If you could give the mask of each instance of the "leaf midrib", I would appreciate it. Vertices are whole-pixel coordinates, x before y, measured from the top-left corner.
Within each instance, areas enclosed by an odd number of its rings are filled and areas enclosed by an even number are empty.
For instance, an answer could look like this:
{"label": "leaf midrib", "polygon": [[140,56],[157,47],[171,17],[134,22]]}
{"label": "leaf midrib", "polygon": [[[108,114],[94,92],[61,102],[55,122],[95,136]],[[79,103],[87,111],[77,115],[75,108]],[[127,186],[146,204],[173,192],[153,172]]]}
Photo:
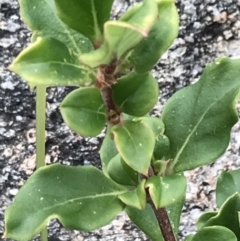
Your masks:
{"label": "leaf midrib", "polygon": [[[136,154],[137,152],[137,150],[136,146],[137,146],[135,143],[134,139],[132,138],[131,134],[127,128],[125,127],[123,127],[123,131],[124,129],[131,140],[134,146],[135,152]],[[135,156],[135,155],[134,154],[134,156]],[[128,159],[128,158],[127,157],[127,159]]]}
{"label": "leaf midrib", "polygon": [[[27,61],[25,65],[24,63],[16,64],[14,65],[18,67],[18,69],[27,68],[25,67],[26,65],[29,69],[29,66],[41,65],[54,64],[64,65],[73,67],[78,69],[82,71],[90,71],[86,69],[77,65],[65,62],[55,61],[43,61],[45,62],[40,62],[29,64]],[[21,67],[22,66],[24,67]]]}
{"label": "leaf midrib", "polygon": [[113,196],[116,197],[129,191],[127,190],[123,190],[125,191],[118,191],[107,193],[98,194],[94,195],[89,195],[89,196],[73,198],[66,201],[61,202],[57,204],[53,205],[52,206],[41,209],[38,210],[37,213],[40,212],[46,211],[51,209],[55,207],[57,207],[68,204],[69,203],[70,203],[83,200],[87,199],[91,199],[105,197],[109,197]]}
{"label": "leaf midrib", "polygon": [[[192,136],[198,127],[201,123],[204,118],[208,112],[212,107],[213,106],[222,99],[224,98],[224,96],[228,94],[235,89],[236,89],[236,86],[232,88],[227,92],[219,98],[209,106],[206,110],[201,116],[199,120],[190,133],[187,137],[182,146],[178,152],[173,160],[172,165],[174,167],[178,161],[179,158],[183,152],[185,147],[186,147],[189,141],[189,140]],[[236,96],[235,97],[236,99]]]}
{"label": "leaf midrib", "polygon": [[101,32],[98,24],[98,20],[97,18],[95,5],[94,0],[91,0],[92,12],[93,22],[94,24],[95,40],[99,40],[100,36],[101,36]]}
{"label": "leaf midrib", "polygon": [[62,109],[66,108],[73,109],[73,111],[76,111],[77,109],[78,113],[80,109],[84,111],[99,115],[102,115],[106,117],[106,113],[104,112],[102,112],[98,110],[97,111],[95,110],[82,107],[74,107],[66,105],[64,105],[63,104]]}
{"label": "leaf midrib", "polygon": [[[71,42],[72,42],[78,52],[78,54],[81,54],[82,52],[80,48],[78,46],[74,38],[74,36],[73,38],[70,32],[70,28],[67,27],[58,17],[56,13],[52,8],[50,4],[46,1],[45,2],[44,0],[45,4],[47,4],[52,11],[53,15],[54,15],[57,22],[61,25],[63,29],[64,29],[66,30],[62,33],[66,33],[66,34]],[[44,31],[42,29],[40,30],[35,29],[36,32],[40,32],[44,33]]]}

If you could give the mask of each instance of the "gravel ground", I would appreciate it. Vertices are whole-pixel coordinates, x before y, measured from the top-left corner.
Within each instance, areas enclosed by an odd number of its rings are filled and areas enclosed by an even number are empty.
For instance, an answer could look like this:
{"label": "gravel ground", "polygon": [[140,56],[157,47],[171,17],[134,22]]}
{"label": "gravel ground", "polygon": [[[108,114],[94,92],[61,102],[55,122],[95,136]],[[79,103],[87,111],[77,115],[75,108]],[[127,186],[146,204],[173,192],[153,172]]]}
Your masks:
{"label": "gravel ground", "polygon": [[[17,0],[0,0],[0,237],[4,230],[4,210],[12,201],[18,190],[35,168],[35,92],[30,92],[26,83],[17,76],[10,72],[6,68],[23,48],[29,44],[30,33],[21,21],[19,15],[19,8]],[[211,62],[216,58],[223,55],[232,56],[240,56],[240,17],[239,13],[240,5],[240,0],[177,0],[177,4],[179,11],[181,23],[179,35],[170,50],[166,53],[155,67],[153,71],[154,76],[158,79],[161,96],[152,113],[153,115],[160,116],[164,104],[171,95],[181,88],[197,81],[207,63]],[[48,90],[47,103],[47,111],[46,144],[47,154],[46,159],[47,163],[60,163],[70,165],[93,165],[100,167],[98,150],[104,137],[104,133],[95,138],[82,138],[70,131],[65,125],[59,112],[59,104],[62,100],[73,88],[52,88]],[[214,194],[216,179],[221,170],[236,169],[240,164],[239,152],[240,148],[240,123],[237,123],[232,130],[231,141],[226,153],[212,165],[186,172],[187,177],[189,181],[188,186],[186,203],[183,210],[179,235],[179,239],[184,236],[195,231],[195,223],[200,214],[204,211],[215,209],[215,198]],[[121,214],[117,219],[105,227],[90,233],[84,233],[66,230],[56,221],[51,222],[49,226],[49,240],[53,241],[68,240],[66,241],[121,240],[148,240],[128,219],[125,214]],[[113,16],[118,16],[137,1],[131,0],[117,0],[113,10]]]}

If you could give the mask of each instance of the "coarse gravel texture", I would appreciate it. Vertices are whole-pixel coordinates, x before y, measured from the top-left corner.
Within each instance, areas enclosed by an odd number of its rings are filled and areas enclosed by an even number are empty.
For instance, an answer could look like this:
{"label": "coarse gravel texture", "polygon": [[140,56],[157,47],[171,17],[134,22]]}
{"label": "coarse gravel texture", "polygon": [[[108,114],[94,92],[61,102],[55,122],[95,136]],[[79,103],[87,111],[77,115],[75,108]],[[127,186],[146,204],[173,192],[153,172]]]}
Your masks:
{"label": "coarse gravel texture", "polygon": [[[35,169],[35,93],[29,91],[28,85],[16,75],[10,72],[6,68],[23,48],[29,44],[30,33],[20,19],[18,2],[14,0],[0,0],[0,195],[0,237],[4,231],[4,212],[7,206],[11,204],[14,197],[27,178]],[[170,50],[166,53],[155,67],[153,73],[158,80],[161,94],[159,100],[151,114],[160,116],[164,103],[176,91],[198,80],[206,64],[223,55],[240,56],[240,17],[239,13],[240,5],[240,0],[178,0],[176,3],[178,7],[180,16],[180,30],[179,35]],[[82,138],[74,133],[64,124],[58,108],[61,101],[73,88],[48,88],[47,105],[46,147],[47,151],[46,160],[48,164],[57,162],[68,165],[92,165],[100,167],[98,150],[104,137],[104,133],[95,138]],[[240,166],[239,150],[240,146],[240,123],[238,122],[233,128],[231,136],[231,142],[225,154],[213,164],[186,173],[188,180],[186,203],[183,209],[179,235],[179,239],[196,230],[195,225],[196,220],[203,211],[216,209],[214,191],[217,177],[221,170],[235,169]],[[49,241],[82,241],[133,240],[137,241],[148,240],[128,219],[126,215],[122,214],[110,224],[94,232],[86,233],[66,230],[57,221],[52,221],[49,226]],[[113,9],[113,17],[119,15],[136,2],[131,0],[117,0]]]}

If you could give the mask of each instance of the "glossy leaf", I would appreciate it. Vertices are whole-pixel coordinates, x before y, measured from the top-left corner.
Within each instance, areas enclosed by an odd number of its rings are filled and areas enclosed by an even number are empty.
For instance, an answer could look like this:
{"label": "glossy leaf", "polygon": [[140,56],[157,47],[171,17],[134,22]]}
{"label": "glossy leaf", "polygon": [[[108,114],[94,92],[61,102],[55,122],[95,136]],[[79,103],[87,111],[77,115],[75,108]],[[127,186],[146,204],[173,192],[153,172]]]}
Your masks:
{"label": "glossy leaf", "polygon": [[87,87],[85,88],[80,88],[71,92],[70,94],[66,96],[61,105],[61,113],[66,124],[74,131],[83,136],[95,136],[100,134],[106,123],[106,119],[105,108],[99,89],[92,87]]}
{"label": "glossy leaf", "polygon": [[131,63],[135,66],[135,70],[140,73],[143,73],[151,70],[156,63],[163,54],[171,45],[177,36],[178,34],[178,29],[179,21],[177,9],[173,0],[164,1],[160,0],[158,3],[158,7],[159,17],[153,26],[147,38],[143,39],[143,40],[134,50],[132,54],[129,59]]}
{"label": "glossy leaf", "polygon": [[165,127],[165,135],[170,139],[170,150],[168,156],[171,160],[168,170],[169,173],[176,172],[181,172],[185,170],[189,170],[212,162],[221,156],[225,151],[229,143],[231,127],[237,122],[238,118],[235,108],[239,93],[240,81],[240,60],[223,57],[219,59],[215,62],[207,66],[201,78],[197,83],[192,85],[177,92],[170,98],[165,106],[162,117]]}
{"label": "glossy leaf", "polygon": [[159,227],[158,222],[154,213],[154,212],[149,204],[147,204],[145,209],[143,210],[141,210],[128,206],[125,208],[125,211],[133,223],[135,223],[149,238],[153,241],[164,241],[161,231]]}
{"label": "glossy leaf", "polygon": [[55,0],[58,15],[62,21],[66,24],[71,28],[86,36],[90,39],[96,44],[100,44],[98,43],[102,41],[103,26],[105,22],[109,19],[112,6],[114,0],[104,0],[104,4],[98,0],[67,0],[69,1],[61,0]]}
{"label": "glossy leaf", "polygon": [[146,206],[146,200],[145,183],[146,180],[143,179],[135,189],[131,191],[124,193],[120,195],[119,194],[119,199],[125,204],[128,206],[129,206],[142,210],[144,210]]}
{"label": "glossy leaf", "polygon": [[130,115],[137,116],[142,116],[146,114],[153,108],[156,103],[158,99],[158,95],[159,91],[157,82],[150,73],[140,75],[133,72],[119,79],[117,83],[113,87],[113,97],[114,101],[120,108],[124,112]]}
{"label": "glossy leaf", "polygon": [[217,211],[213,211],[211,212],[206,212],[201,215],[197,222],[197,226],[198,230],[199,230],[204,227],[204,226],[208,220],[217,215],[218,213]]}
{"label": "glossy leaf", "polygon": [[180,200],[185,196],[186,190],[186,179],[183,174],[173,174],[175,175],[161,177],[155,176],[150,177],[147,181],[145,187],[149,189],[149,193],[156,208],[157,209],[161,208],[162,207],[166,207]]}
{"label": "glossy leaf", "polygon": [[240,210],[240,195],[237,193],[227,199],[226,201],[221,207],[217,215],[211,218],[205,223],[204,228],[207,227],[216,225],[221,226],[223,226],[231,230],[235,234],[239,241],[240,237],[240,233],[239,220],[238,213]]}
{"label": "glossy leaf", "polygon": [[193,241],[216,241],[236,241],[238,240],[235,235],[232,231],[224,227],[218,226],[214,226],[210,227],[207,227],[202,229],[195,234],[192,239],[189,240]]}
{"label": "glossy leaf", "polygon": [[218,208],[220,208],[225,201],[232,195],[237,192],[240,193],[240,169],[236,170],[230,171],[223,171],[218,178],[217,182],[216,191],[216,200]]}
{"label": "glossy leaf", "polygon": [[20,54],[13,62],[9,69],[13,71],[19,75],[27,81],[33,87],[37,85],[55,86],[58,85],[64,86],[69,85],[79,85],[86,86],[92,84],[96,81],[94,75],[85,67],[81,65],[77,57],[62,43],[57,40],[48,38],[46,39],[39,38],[39,39],[23,51]]}
{"label": "glossy leaf", "polygon": [[109,176],[107,170],[109,162],[118,154],[118,149],[117,151],[113,138],[113,134],[112,136],[110,128],[108,126],[107,131],[107,132],[102,144],[100,151],[100,157],[103,171],[106,176]]}
{"label": "glossy leaf", "polygon": [[59,164],[41,168],[32,175],[21,189],[16,196],[13,204],[7,209],[5,217],[6,227],[5,237],[22,241],[31,239],[40,232],[50,219],[57,217],[66,228],[86,231],[90,231],[105,225],[112,221],[124,207],[124,206],[117,197],[127,191],[124,187],[118,185],[103,175],[101,171],[93,167],[74,167],[59,165]]}
{"label": "glossy leaf", "polygon": [[91,42],[86,37],[79,33],[73,30],[68,27],[57,17],[56,12],[56,8],[54,0],[19,0],[21,17],[25,23],[33,32],[32,41],[36,41],[38,37],[44,37],[44,38],[48,37],[53,38],[63,43],[74,52],[78,54],[83,53],[87,53],[93,49]]}
{"label": "glossy leaf", "polygon": [[185,194],[181,199],[166,208],[168,213],[169,218],[171,223],[172,228],[176,238],[177,237],[178,237],[179,226],[180,220],[181,215],[183,206],[185,203]]}
{"label": "glossy leaf", "polygon": [[84,54],[80,57],[82,62],[92,68],[96,67],[103,64],[108,64],[115,58],[119,59],[135,46],[145,37],[147,37],[148,33],[152,27],[156,20],[158,14],[157,3],[152,0],[145,0],[140,8],[130,17],[125,21],[109,21],[104,24],[104,42],[102,46],[98,49],[90,53]]}
{"label": "glossy leaf", "polygon": [[112,158],[107,167],[107,172],[111,179],[118,183],[118,184],[132,186],[136,186],[138,182],[138,173],[131,168],[124,162],[119,154]]}
{"label": "glossy leaf", "polygon": [[155,141],[154,135],[150,128],[144,123],[139,121],[125,121],[120,125],[114,126],[111,130],[114,136],[114,141],[119,152],[124,161],[134,170],[140,173],[146,174],[147,175],[149,166],[150,168],[151,159],[154,147]]}

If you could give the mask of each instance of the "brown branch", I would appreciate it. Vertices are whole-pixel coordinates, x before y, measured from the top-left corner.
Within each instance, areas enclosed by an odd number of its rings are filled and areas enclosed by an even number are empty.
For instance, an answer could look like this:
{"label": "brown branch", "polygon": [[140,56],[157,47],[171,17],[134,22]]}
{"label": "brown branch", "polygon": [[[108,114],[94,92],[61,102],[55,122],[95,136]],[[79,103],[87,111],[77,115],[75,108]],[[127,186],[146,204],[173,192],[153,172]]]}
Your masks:
{"label": "brown branch", "polygon": [[114,102],[112,95],[112,91],[111,87],[107,86],[106,86],[102,88],[101,91],[102,98],[104,102],[107,109],[107,119],[109,124],[114,125],[118,124],[122,122],[122,117],[121,112],[117,105]]}
{"label": "brown branch", "polygon": [[100,89],[102,97],[103,100],[107,110],[107,119],[109,124],[111,125],[115,125],[121,123],[123,119],[122,116],[120,108],[116,105],[113,99],[112,89],[112,85],[114,85],[117,81],[116,82],[117,77],[114,73],[117,66],[117,60],[115,59],[108,65],[104,65],[100,66],[98,72],[97,76],[98,82],[96,83],[96,87]]}
{"label": "brown branch", "polygon": [[162,208],[156,209],[154,204],[149,194],[148,195],[148,202],[151,206],[154,212],[158,222],[160,228],[164,239],[166,241],[176,241],[176,240],[171,224],[170,220],[168,216],[166,208]]}

